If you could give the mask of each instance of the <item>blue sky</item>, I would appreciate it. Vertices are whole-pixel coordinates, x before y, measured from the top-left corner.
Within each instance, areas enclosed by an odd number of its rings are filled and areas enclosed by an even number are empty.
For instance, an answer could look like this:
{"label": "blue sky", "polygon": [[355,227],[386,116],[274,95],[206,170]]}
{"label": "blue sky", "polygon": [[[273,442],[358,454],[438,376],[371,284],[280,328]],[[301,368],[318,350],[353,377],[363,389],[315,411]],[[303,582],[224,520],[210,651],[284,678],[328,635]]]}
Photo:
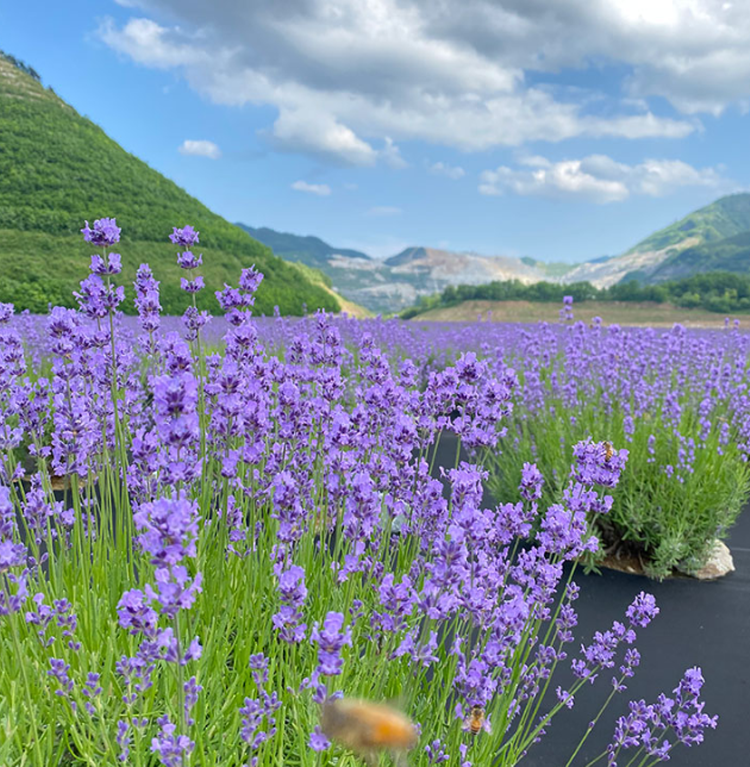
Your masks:
{"label": "blue sky", "polygon": [[121,144],[228,219],[321,238],[384,257],[412,244],[574,262],[623,251],[646,235],[725,193],[750,188],[748,139],[750,92],[750,17],[738,3],[715,0],[409,0],[212,0],[70,0],[46,4],[44,15],[31,3],[0,6],[0,48],[34,65],[49,86]]}

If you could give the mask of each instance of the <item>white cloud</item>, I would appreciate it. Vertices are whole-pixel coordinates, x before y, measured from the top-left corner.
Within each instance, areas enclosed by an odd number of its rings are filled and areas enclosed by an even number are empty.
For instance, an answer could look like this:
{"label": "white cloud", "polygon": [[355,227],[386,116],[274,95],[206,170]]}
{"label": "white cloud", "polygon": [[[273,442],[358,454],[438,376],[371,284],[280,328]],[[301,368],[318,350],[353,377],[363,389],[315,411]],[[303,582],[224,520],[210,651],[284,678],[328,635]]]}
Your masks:
{"label": "white cloud", "polygon": [[403,158],[400,153],[400,150],[389,136],[385,136],[385,146],[380,150],[379,155],[388,166],[395,169],[401,169],[407,167],[408,163]]}
{"label": "white cloud", "polygon": [[402,209],[398,207],[392,206],[376,206],[371,208],[367,211],[368,215],[375,216],[389,216],[398,215],[402,213]]}
{"label": "white cloud", "polygon": [[649,159],[635,165],[620,163],[605,155],[592,155],[581,159],[553,162],[538,156],[524,159],[525,169],[514,169],[504,166],[481,173],[479,191],[485,195],[499,195],[509,192],[523,196],[538,196],[559,199],[580,199],[602,204],[622,201],[633,195],[661,197],[687,186],[719,187],[725,182],[715,168],[697,169],[679,160],[659,160]]}
{"label": "white cloud", "polygon": [[219,159],[221,156],[221,152],[218,146],[213,142],[206,140],[192,140],[186,139],[178,149],[179,152],[184,155],[205,157],[211,159]]}
{"label": "white cloud", "polygon": [[545,157],[538,155],[529,155],[521,154],[517,159],[517,164],[530,167],[540,167],[545,168],[550,166],[551,162]]}
{"label": "white cloud", "polygon": [[297,110],[281,112],[274,125],[273,142],[282,150],[307,152],[344,165],[363,166],[373,166],[377,159],[377,153],[370,144],[357,137],[351,129],[325,114],[309,114],[305,111]]}
{"label": "white cloud", "polygon": [[310,184],[302,180],[298,180],[291,184],[291,188],[297,191],[309,193],[319,196],[329,196],[331,193],[331,188],[325,184]]}
{"label": "white cloud", "polygon": [[[198,62],[191,58],[190,46],[177,28],[171,31],[146,18],[133,18],[121,29],[116,28],[112,19],[105,19],[99,29],[99,35],[104,42],[117,51],[132,58],[135,62],[152,68],[167,69],[183,66],[193,66]],[[194,54],[205,62],[205,54],[197,49]]]}
{"label": "white cloud", "polygon": [[435,174],[447,176],[449,178],[455,180],[462,178],[466,174],[463,168],[459,166],[450,166],[440,161],[429,166],[429,171]]}
{"label": "white cloud", "polygon": [[[99,29],[100,37],[112,48],[143,66],[178,70],[195,90],[216,103],[231,105],[271,105],[279,111],[269,136],[279,149],[303,152],[346,165],[404,165],[397,143],[414,139],[470,151],[579,137],[681,138],[700,128],[696,120],[653,114],[645,98],[661,94],[689,115],[719,109],[733,101],[750,97],[750,14],[720,10],[715,0],[507,0],[471,0],[448,2],[429,0],[256,0],[252,3],[216,0],[210,4],[159,0],[139,0],[140,6],[158,11],[163,18],[179,18],[179,25],[163,26],[150,18],[132,18],[122,26],[106,20]],[[632,74],[620,83],[627,98],[602,97],[599,111],[590,94],[529,84],[527,73],[557,72],[568,67],[587,68],[592,60],[611,61]]]}
{"label": "white cloud", "polygon": [[539,72],[556,72],[565,68],[584,68],[603,61],[626,66],[633,74],[623,83],[632,97],[662,96],[686,114],[705,112],[718,113],[729,104],[745,101],[750,94],[750,18],[746,2],[727,3],[720,0],[507,0],[472,0],[466,3],[460,14],[451,13],[451,4],[420,0],[426,20],[427,33],[467,44],[489,58]]}

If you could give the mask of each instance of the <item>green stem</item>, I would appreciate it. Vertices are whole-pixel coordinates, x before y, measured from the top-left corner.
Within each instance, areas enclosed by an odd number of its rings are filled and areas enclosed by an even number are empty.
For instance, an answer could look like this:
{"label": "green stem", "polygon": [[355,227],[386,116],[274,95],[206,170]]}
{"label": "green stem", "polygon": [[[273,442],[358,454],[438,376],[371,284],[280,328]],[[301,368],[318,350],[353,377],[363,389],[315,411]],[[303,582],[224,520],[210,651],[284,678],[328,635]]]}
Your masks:
{"label": "green stem", "polygon": [[42,765],[45,763],[43,759],[41,750],[39,744],[39,734],[38,725],[36,719],[36,711],[32,696],[26,669],[26,663],[22,650],[16,622],[16,616],[14,615],[10,622],[11,624],[14,645],[23,680],[25,694],[33,731],[34,735],[33,740],[35,756],[38,765]]}

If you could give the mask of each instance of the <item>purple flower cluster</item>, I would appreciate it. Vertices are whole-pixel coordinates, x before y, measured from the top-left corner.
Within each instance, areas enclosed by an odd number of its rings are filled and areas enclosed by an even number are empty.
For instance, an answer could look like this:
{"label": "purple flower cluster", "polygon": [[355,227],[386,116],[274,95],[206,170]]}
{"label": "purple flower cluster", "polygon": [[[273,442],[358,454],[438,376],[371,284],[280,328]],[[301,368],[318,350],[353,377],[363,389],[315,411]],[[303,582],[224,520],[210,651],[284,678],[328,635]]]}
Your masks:
{"label": "purple flower cluster", "polygon": [[[198,533],[198,512],[196,503],[180,494],[171,498],[162,498],[142,505],[134,515],[134,524],[139,533],[137,541],[142,551],[150,557],[151,564],[155,565],[154,584],[146,583],[144,590],[133,589],[124,593],[118,605],[119,624],[131,634],[144,636],[135,657],[122,656],[116,668],[128,690],[122,699],[129,707],[153,684],[152,675],[159,661],[183,667],[201,657],[202,647],[197,637],[186,646],[182,644],[177,631],[180,612],[190,610],[202,588],[202,573],[198,572],[191,578],[183,561],[196,556],[196,540]],[[182,728],[179,732],[167,715],[159,719],[160,733],[152,740],[152,750],[164,765],[183,765],[185,756],[193,750],[194,744],[183,729],[194,724],[190,711],[197,701],[201,687],[193,676],[186,682],[177,681],[183,688],[184,709],[181,713]],[[126,727],[119,735],[122,761],[127,758],[129,739]],[[163,618],[172,624],[165,627],[159,624]]]}
{"label": "purple flower cluster", "polygon": [[286,642],[301,642],[306,636],[306,627],[301,610],[308,592],[305,586],[305,572],[300,566],[292,565],[283,571],[278,568],[278,585],[280,597],[282,603],[279,611],[272,616],[272,623],[279,633],[279,637]]}
{"label": "purple flower cluster", "polygon": [[318,645],[318,664],[315,673],[322,676],[334,676],[341,673],[343,666],[343,660],[341,656],[341,652],[344,646],[352,644],[352,636],[351,627],[343,631],[344,617],[342,613],[329,612],[323,622],[322,628],[316,621],[311,632],[311,641]]}
{"label": "purple flower cluster", "polygon": [[[633,645],[636,639],[636,628],[646,628],[658,614],[659,610],[652,595],[641,592],[626,610],[628,626],[616,620],[610,629],[604,632],[596,632],[593,641],[590,645],[581,645],[581,657],[573,660],[570,664],[574,674],[578,679],[593,683],[600,670],[614,668],[616,655],[621,644]],[[631,668],[637,665],[636,658],[632,653],[626,658],[625,667]],[[626,670],[620,669],[625,676],[629,675]]]}
{"label": "purple flower cluster", "polygon": [[613,739],[608,748],[607,767],[617,767],[620,753],[632,749],[641,749],[656,761],[670,760],[670,752],[678,743],[689,747],[703,742],[706,728],[716,729],[718,716],[710,716],[704,713],[705,703],[699,699],[704,680],[700,668],[694,667],[687,670],[679,684],[673,691],[674,698],[661,694],[655,704],[648,704],[643,700],[629,702],[629,713],[617,720]]}
{"label": "purple flower cluster", "polygon": [[[460,722],[429,721],[417,752],[422,763],[483,764],[502,743],[521,754],[544,733],[548,719],[538,716],[540,699],[556,690],[559,709],[574,706],[581,689],[609,670],[615,691],[622,691],[640,663],[635,634],[659,613],[651,596],[639,593],[625,615],[570,657],[579,588],[563,581],[566,563],[596,549],[596,522],[614,514],[614,497],[630,455],[650,446],[660,464],[662,445],[646,443],[641,419],[656,408],[680,433],[652,430],[672,445],[674,470],[687,477],[718,430],[709,390],[740,391],[744,368],[719,362],[698,397],[699,438],[685,429],[686,398],[619,381],[599,405],[589,372],[617,368],[617,359],[635,355],[629,335],[596,322],[510,332],[487,325],[483,339],[472,341],[467,328],[446,328],[447,349],[404,323],[333,318],[321,311],[299,320],[254,318],[251,311],[262,276],[253,266],[216,296],[227,316],[216,354],[197,341],[208,316],[197,308],[198,233],[190,226],[172,231],[192,303],[184,317],[187,334],[160,317],[159,286],[147,264],[141,265],[134,282],[139,323],[130,326],[116,314],[110,279],[120,271],[119,254],[95,255],[78,311],[54,309],[43,335],[53,374],[28,378],[24,346],[11,327],[0,329],[0,449],[4,455],[0,492],[0,608],[21,629],[67,712],[58,727],[92,732],[99,750],[102,727],[122,763],[138,757],[171,766],[222,758],[202,751],[205,743],[247,765],[299,759],[300,740],[276,737],[283,720],[305,725],[313,752],[332,746],[309,718],[313,703],[366,691],[368,662],[380,675],[371,689],[404,690],[408,700],[435,700]],[[698,698],[702,676],[691,670],[672,697],[637,705],[619,723],[609,755],[613,765],[622,749],[643,747],[666,756],[674,740],[695,744],[715,721],[705,716]],[[94,589],[102,588],[100,563],[110,561],[120,584],[116,667],[84,668],[94,649],[76,654],[79,642],[91,642],[91,615],[79,617],[46,579],[66,557],[76,562]],[[602,441],[569,439],[562,429],[583,415],[572,407],[583,400],[600,409],[631,452]],[[553,439],[567,457],[555,472],[546,470],[544,434],[533,434],[535,458],[515,450],[540,412],[560,426]],[[510,453],[519,460],[509,474],[513,500],[487,508],[488,456]],[[114,222],[102,219],[84,234],[102,249],[117,243]],[[38,465],[29,485],[21,485],[16,452],[23,445]],[[232,608],[201,595],[204,573],[211,574],[211,593],[238,596]],[[452,440],[451,468],[436,470],[439,442]],[[49,488],[57,476],[67,477],[65,503],[54,499]],[[569,663],[575,678],[567,690],[557,683],[555,671]],[[674,333],[665,341],[687,360],[685,334]],[[466,722],[476,706],[486,715],[476,735]],[[16,514],[21,514],[29,551],[19,541]],[[196,634],[214,639],[201,664],[203,648]],[[218,689],[229,697],[214,709]],[[550,407],[545,386],[559,397]],[[102,690],[117,690],[114,704]]]}
{"label": "purple flower cluster", "polygon": [[45,595],[38,592],[33,599],[36,609],[27,611],[25,617],[27,624],[38,626],[37,635],[43,646],[48,647],[56,642],[56,636],[47,636],[48,629],[54,618],[57,627],[61,629],[61,637],[67,640],[66,646],[75,653],[80,649],[81,643],[75,639],[75,633],[77,626],[77,616],[72,611],[72,606],[67,599],[54,600],[52,608],[44,603]]}
{"label": "purple flower cluster", "polygon": [[239,285],[239,290],[225,284],[224,291],[216,291],[216,297],[225,313],[226,319],[229,323],[235,326],[241,325],[249,318],[250,314],[247,310],[255,304],[255,294],[263,278],[262,273],[258,272],[254,266],[242,270]]}
{"label": "purple flower cluster", "polygon": [[100,247],[110,247],[119,242],[121,230],[116,224],[116,219],[112,218],[103,218],[95,220],[93,230],[89,225],[88,221],[85,222],[85,227],[80,231],[83,233],[85,241],[90,242],[95,246]]}
{"label": "purple flower cluster", "polygon": [[205,288],[204,278],[200,275],[195,275],[195,269],[202,265],[202,255],[195,255],[190,249],[199,242],[199,234],[190,224],[182,228],[173,228],[173,233],[169,236],[170,242],[186,249],[177,253],[177,262],[180,267],[188,272],[188,278],[180,278],[181,289],[192,296],[193,302],[185,311],[183,318],[188,340],[193,341],[198,339],[202,328],[209,322],[210,316],[207,311],[198,309],[195,302],[195,295]]}
{"label": "purple flower cluster", "polygon": [[[158,329],[161,319],[160,314],[161,310],[159,290],[159,282],[154,279],[152,271],[148,264],[141,264],[137,272],[134,285],[136,293],[135,303],[142,329],[149,335]],[[152,354],[155,350],[152,342],[146,345],[146,352]]]}
{"label": "purple flower cluster", "polygon": [[100,320],[116,310],[119,305],[125,299],[124,286],[107,285],[97,273],[93,273],[80,283],[80,292],[75,292],[74,295],[78,302],[81,312],[90,319]]}
{"label": "purple flower cluster", "polygon": [[[275,713],[282,704],[275,692],[269,694],[266,689],[268,681],[268,660],[261,652],[250,657],[249,666],[252,671],[252,675],[259,697],[255,698],[245,697],[244,705],[239,711],[242,718],[241,738],[249,748],[251,752],[257,752],[261,745],[272,738],[277,732]],[[253,755],[250,761],[250,767],[257,767],[258,761],[258,755]]]}
{"label": "purple flower cluster", "polygon": [[90,269],[91,273],[95,275],[106,276],[111,276],[119,274],[122,269],[121,258],[120,254],[114,253],[108,253],[106,263],[100,255],[92,255]]}
{"label": "purple flower cluster", "polygon": [[174,498],[162,498],[150,503],[143,504],[133,517],[136,529],[141,531],[137,540],[143,551],[151,556],[151,563],[159,567],[177,565],[184,557],[196,557],[196,541],[198,533],[198,512],[196,502],[188,500],[183,494]]}
{"label": "purple flower cluster", "polygon": [[26,565],[26,548],[21,544],[16,544],[8,539],[0,540],[0,616],[6,616],[20,611],[28,593],[26,582],[28,573],[26,569],[20,570]]}
{"label": "purple flower cluster", "polygon": [[195,744],[188,736],[176,734],[176,725],[170,721],[169,716],[165,715],[157,720],[160,727],[159,734],[152,739],[151,751],[157,755],[161,763],[166,767],[183,767],[186,763],[186,757],[193,751]]}
{"label": "purple flower cluster", "polygon": [[200,473],[198,454],[199,444],[198,381],[190,370],[183,370],[179,372],[151,377],[150,384],[153,394],[153,430],[139,432],[136,446],[139,451],[139,459],[150,468],[159,470],[159,484],[168,487],[183,482],[189,483],[195,480]]}
{"label": "purple flower cluster", "polygon": [[562,322],[569,322],[574,320],[573,305],[574,300],[572,296],[568,295],[563,297],[563,305],[559,312],[560,320]]}
{"label": "purple flower cluster", "polygon": [[[191,225],[187,225],[182,228],[173,227],[173,233],[169,235],[169,238],[172,243],[188,249],[199,242],[199,233]],[[191,267],[182,267],[185,268],[193,268]]]}

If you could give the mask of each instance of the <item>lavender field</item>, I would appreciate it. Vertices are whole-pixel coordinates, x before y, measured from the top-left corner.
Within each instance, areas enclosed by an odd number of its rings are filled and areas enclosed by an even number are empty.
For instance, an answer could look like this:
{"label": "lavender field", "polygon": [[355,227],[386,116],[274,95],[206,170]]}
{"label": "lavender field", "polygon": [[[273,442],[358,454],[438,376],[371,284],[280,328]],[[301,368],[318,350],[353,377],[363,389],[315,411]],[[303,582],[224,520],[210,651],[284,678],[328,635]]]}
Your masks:
{"label": "lavender field", "polygon": [[[575,567],[596,566],[605,548],[630,547],[655,578],[700,569],[713,542],[730,529],[750,491],[750,401],[747,391],[750,337],[730,321],[723,331],[628,329],[598,321],[578,324],[568,303],[558,324],[427,323],[339,318],[320,312],[302,319],[253,317],[253,298],[264,277],[250,267],[217,296],[225,316],[211,318],[190,300],[202,287],[197,233],[187,226],[171,235],[184,270],[185,316],[161,317],[158,285],[144,263],[134,283],[138,318],[120,316],[124,295],[115,223],[105,218],[83,232],[97,254],[77,296],[80,310],[55,308],[45,317],[0,310],[0,662],[0,764],[65,765],[327,765],[386,764],[515,765],[580,696],[596,696],[604,706],[593,723],[611,733],[610,746],[592,763],[561,753],[558,765],[652,765],[699,744],[717,722],[701,699],[702,672],[685,657],[685,675],[613,721],[605,707],[639,670],[638,636],[660,612],[640,580],[625,615],[593,636],[577,633]],[[389,702],[415,726],[410,750],[385,731],[348,739],[321,724],[321,706],[338,697]],[[439,466],[447,442],[455,459]]]}

